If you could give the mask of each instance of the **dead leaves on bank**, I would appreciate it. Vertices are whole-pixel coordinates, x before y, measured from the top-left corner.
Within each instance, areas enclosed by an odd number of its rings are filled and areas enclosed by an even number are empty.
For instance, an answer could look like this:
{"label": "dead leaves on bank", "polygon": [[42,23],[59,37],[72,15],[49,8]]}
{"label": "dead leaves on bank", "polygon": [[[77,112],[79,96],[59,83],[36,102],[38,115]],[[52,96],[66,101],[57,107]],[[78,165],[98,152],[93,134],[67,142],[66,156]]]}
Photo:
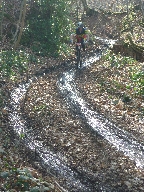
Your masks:
{"label": "dead leaves on bank", "polygon": [[[140,189],[142,184],[137,184],[133,185],[130,181],[130,185],[128,182],[131,175],[140,177],[140,173],[135,170],[132,162],[122,155],[118,154],[114,149],[110,149],[106,142],[86,131],[86,127],[77,116],[73,116],[67,107],[65,100],[60,94],[57,86],[58,74],[54,72],[52,74],[48,74],[41,77],[32,83],[25,100],[23,112],[28,120],[28,127],[33,130],[35,137],[41,138],[43,145],[49,149],[63,156],[64,160],[72,167],[78,169],[83,172],[84,171],[97,174],[102,174],[106,184],[108,179],[112,186],[117,185],[121,186],[126,185],[130,189],[133,187]],[[109,114],[109,118],[115,116],[117,121],[119,117],[120,121],[122,117],[128,119],[128,112],[132,112],[124,102],[113,94],[115,93],[115,85],[110,82],[114,78],[113,71],[108,71],[104,70],[95,80],[94,72],[99,70],[97,65],[96,70],[85,72],[81,77],[77,79],[77,85],[80,91],[83,91],[85,98],[87,97],[89,101],[93,104],[95,108],[100,110],[104,114]],[[113,89],[112,94],[109,95],[101,85],[100,83],[110,91],[108,87],[112,84]],[[117,177],[116,174],[120,178],[118,183],[109,177]],[[104,77],[107,77],[107,83],[105,83]],[[112,174],[115,169],[116,175]],[[127,166],[127,172],[125,170]],[[89,75],[91,71],[91,75]],[[122,89],[124,91],[123,86]]]}
{"label": "dead leaves on bank", "polygon": [[[78,77],[76,81],[78,87],[81,91],[86,100],[91,104],[91,107],[97,110],[112,121],[121,127],[131,132],[136,135],[139,140],[143,141],[144,135],[144,122],[143,111],[144,107],[143,100],[142,96],[136,94],[134,81],[133,83],[130,76],[131,74],[131,68],[128,63],[125,66],[116,68],[117,67],[108,67],[111,65],[106,61],[101,60],[101,61],[96,63],[90,68],[83,73],[80,78]],[[136,62],[137,69],[141,69],[143,64]]]}

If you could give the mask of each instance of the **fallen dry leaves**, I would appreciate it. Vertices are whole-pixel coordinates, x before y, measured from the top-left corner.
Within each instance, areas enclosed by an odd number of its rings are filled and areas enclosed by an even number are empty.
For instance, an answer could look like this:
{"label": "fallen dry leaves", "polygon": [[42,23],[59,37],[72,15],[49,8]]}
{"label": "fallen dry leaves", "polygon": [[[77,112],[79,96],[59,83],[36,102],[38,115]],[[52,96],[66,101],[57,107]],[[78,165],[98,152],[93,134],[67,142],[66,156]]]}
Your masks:
{"label": "fallen dry leaves", "polygon": [[[138,95],[134,95],[135,90],[130,78],[130,71],[129,67],[117,68],[112,68],[107,67],[107,61],[105,64],[103,60],[94,64],[89,69],[84,71],[80,79],[79,76],[76,80],[78,89],[81,90],[82,94],[88,103],[90,103],[92,108],[97,109],[107,118],[126,130],[134,134],[139,141],[143,142],[144,134],[144,130],[143,107],[143,100],[142,96]],[[123,99],[125,94],[129,95],[130,101],[126,102]],[[135,64],[137,68],[141,68],[143,64],[138,62]],[[127,85],[132,85],[131,88],[127,89]]]}

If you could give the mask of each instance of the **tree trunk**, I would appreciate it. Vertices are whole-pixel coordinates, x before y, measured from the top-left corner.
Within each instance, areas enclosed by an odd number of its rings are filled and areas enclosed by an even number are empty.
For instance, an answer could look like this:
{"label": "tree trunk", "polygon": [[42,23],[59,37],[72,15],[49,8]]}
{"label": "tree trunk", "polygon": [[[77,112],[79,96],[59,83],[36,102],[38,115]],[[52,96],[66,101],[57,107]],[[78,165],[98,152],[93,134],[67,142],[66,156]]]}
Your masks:
{"label": "tree trunk", "polygon": [[23,12],[24,0],[21,5],[20,13],[18,23],[15,25],[17,26],[16,31],[13,37],[14,43],[14,45],[17,40],[18,33],[19,31],[20,25],[22,18],[22,14]]}
{"label": "tree trunk", "polygon": [[93,9],[89,8],[86,0],[81,0],[82,3],[84,8],[84,13],[85,11],[87,16],[97,15],[98,12]]}
{"label": "tree trunk", "polygon": [[[24,22],[26,13],[26,0],[23,0],[21,8],[20,13],[19,21],[17,25],[17,29],[14,37],[15,39],[14,46],[14,50],[18,47],[22,34],[24,26]],[[16,39],[17,34],[18,34],[18,38]],[[20,32],[19,29],[19,24],[20,26]],[[19,30],[19,35],[18,33]]]}
{"label": "tree trunk", "polygon": [[0,15],[0,39],[2,39],[3,30],[2,25],[4,13],[4,1],[2,0],[0,0],[0,8],[1,6]]}
{"label": "tree trunk", "polygon": [[87,14],[88,6],[86,0],[81,0],[82,3],[84,8],[84,12],[85,10]]}
{"label": "tree trunk", "polygon": [[143,18],[144,16],[144,2],[141,0],[140,0],[140,4],[142,12]]}

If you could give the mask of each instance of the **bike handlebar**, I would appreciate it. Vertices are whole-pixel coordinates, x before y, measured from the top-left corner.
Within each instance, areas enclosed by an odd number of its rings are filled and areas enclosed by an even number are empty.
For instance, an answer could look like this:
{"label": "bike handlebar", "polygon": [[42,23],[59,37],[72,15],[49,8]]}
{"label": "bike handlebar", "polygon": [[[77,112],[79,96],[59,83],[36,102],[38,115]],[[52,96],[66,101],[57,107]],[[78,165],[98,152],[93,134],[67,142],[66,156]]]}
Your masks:
{"label": "bike handlebar", "polygon": [[82,44],[80,43],[76,43],[78,42],[74,43],[79,46]]}

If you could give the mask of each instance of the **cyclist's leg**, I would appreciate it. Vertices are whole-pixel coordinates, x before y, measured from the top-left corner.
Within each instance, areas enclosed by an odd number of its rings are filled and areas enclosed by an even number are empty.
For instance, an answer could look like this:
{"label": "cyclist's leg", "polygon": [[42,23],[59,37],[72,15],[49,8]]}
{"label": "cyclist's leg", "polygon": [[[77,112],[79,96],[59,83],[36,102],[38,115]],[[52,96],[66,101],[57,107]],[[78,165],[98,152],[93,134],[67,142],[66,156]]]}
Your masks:
{"label": "cyclist's leg", "polygon": [[77,56],[78,54],[78,46],[76,45],[75,55]]}
{"label": "cyclist's leg", "polygon": [[85,47],[85,43],[83,41],[82,46],[82,50],[83,50],[82,54],[82,58],[85,58],[86,56]]}
{"label": "cyclist's leg", "polygon": [[85,45],[86,44],[82,43],[82,47],[84,52],[85,52]]}
{"label": "cyclist's leg", "polygon": [[84,39],[82,39],[81,43],[84,53],[85,51],[85,46]]}

